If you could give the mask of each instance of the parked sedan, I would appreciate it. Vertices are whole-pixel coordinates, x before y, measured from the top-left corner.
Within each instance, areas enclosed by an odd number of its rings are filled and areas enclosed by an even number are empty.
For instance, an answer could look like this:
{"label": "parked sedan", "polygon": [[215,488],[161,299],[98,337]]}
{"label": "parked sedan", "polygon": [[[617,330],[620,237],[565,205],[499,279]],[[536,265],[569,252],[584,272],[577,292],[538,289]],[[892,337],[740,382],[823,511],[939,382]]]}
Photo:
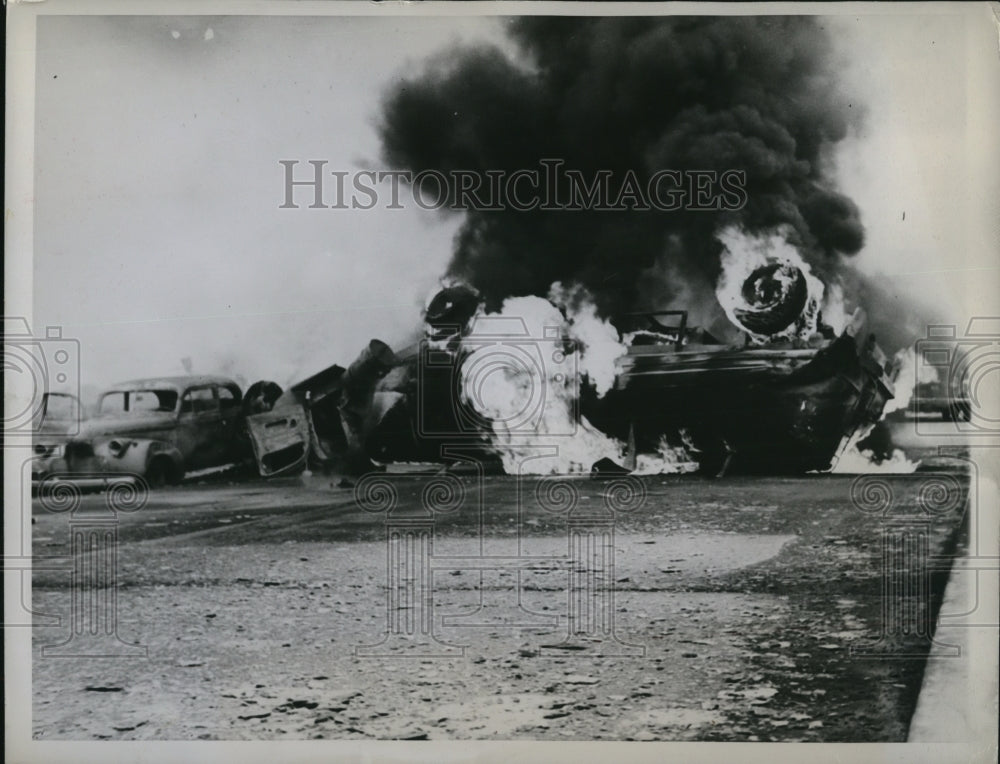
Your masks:
{"label": "parked sedan", "polygon": [[78,434],[66,443],[61,455],[37,462],[35,477],[88,478],[104,475],[141,475],[152,486],[179,482],[187,472],[230,464],[244,458],[248,452],[242,409],[242,394],[239,386],[230,379],[211,376],[187,376],[133,380],[113,386],[102,394],[94,416],[82,423]]}

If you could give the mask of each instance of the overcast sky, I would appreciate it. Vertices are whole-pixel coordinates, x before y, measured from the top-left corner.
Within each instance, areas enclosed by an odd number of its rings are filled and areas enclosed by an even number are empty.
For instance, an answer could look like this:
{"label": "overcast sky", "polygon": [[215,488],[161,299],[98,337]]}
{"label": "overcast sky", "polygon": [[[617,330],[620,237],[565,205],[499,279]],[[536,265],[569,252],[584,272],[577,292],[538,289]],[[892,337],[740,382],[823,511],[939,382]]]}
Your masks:
{"label": "overcast sky", "polygon": [[[373,126],[382,92],[394,79],[412,73],[428,56],[456,43],[509,45],[497,19],[217,17],[40,17],[37,37],[34,274],[34,327],[61,324],[66,335],[81,339],[84,383],[99,386],[128,377],[184,372],[181,358],[190,358],[194,371],[273,379],[284,385],[335,362],[348,363],[371,336],[402,343],[419,319],[419,310],[446,266],[458,218],[415,208],[387,211],[283,210],[283,159],[327,159],[330,169],[380,169],[379,147]],[[830,18],[843,59],[844,81],[866,114],[862,129],[841,144],[835,159],[842,189],[860,205],[868,236],[858,267],[891,275],[900,292],[934,302],[955,319],[998,309],[997,224],[999,181],[1000,68],[995,27],[965,16]]]}

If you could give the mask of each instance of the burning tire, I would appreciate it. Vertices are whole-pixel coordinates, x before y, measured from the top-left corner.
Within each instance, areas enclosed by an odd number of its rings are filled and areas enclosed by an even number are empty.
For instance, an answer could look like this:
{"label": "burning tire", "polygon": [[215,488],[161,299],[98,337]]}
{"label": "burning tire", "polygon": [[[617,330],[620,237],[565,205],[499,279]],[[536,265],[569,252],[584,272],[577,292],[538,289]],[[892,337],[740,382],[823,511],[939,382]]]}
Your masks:
{"label": "burning tire", "polygon": [[461,332],[472,318],[479,307],[481,300],[477,292],[468,287],[459,285],[445,288],[436,294],[427,307],[425,315],[425,320],[430,329],[429,335],[436,340]]}
{"label": "burning tire", "polygon": [[734,314],[742,326],[753,334],[768,336],[782,331],[795,321],[805,309],[809,295],[805,276],[799,268],[785,262],[776,262],[756,268],[745,281],[742,287],[741,296],[746,307],[734,308]]}

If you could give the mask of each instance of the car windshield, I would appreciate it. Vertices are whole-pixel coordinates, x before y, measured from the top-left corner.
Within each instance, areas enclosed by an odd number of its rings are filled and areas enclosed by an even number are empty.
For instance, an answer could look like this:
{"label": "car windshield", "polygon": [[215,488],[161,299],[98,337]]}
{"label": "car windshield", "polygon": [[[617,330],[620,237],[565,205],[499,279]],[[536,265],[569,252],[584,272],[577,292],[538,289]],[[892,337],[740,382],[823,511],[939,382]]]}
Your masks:
{"label": "car windshield", "polygon": [[155,411],[164,412],[173,412],[176,408],[178,393],[174,390],[150,390],[115,391],[104,394],[101,399],[98,412],[100,416],[123,415]]}
{"label": "car windshield", "polygon": [[60,393],[46,393],[45,414],[46,419],[57,420],[73,420],[79,418],[79,408],[77,399],[71,395]]}

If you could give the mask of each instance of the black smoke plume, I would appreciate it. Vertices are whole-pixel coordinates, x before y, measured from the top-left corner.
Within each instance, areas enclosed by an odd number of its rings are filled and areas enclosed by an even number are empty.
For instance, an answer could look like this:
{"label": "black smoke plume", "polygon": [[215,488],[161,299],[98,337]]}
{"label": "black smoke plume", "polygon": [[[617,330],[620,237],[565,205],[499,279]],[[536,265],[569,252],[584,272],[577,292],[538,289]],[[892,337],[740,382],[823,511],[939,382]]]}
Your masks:
{"label": "black smoke plume", "polygon": [[750,233],[767,232],[782,224],[821,278],[834,280],[844,259],[861,249],[864,234],[856,205],[833,188],[829,172],[830,148],[844,137],[858,110],[838,89],[827,35],[819,22],[805,17],[654,18],[527,17],[510,22],[509,32],[520,53],[515,60],[497,48],[461,49],[432,61],[426,70],[394,86],[385,96],[380,127],[386,161],[396,168],[423,171],[539,169],[540,159],[558,159],[587,176],[609,169],[616,180],[633,170],[643,185],[656,170],[745,170],[747,202],[739,211],[469,211],[457,236],[449,273],[474,285],[493,306],[509,295],[546,294],[554,281],[586,285],[604,314],[660,307],[679,292],[711,295],[718,274],[720,246],[713,235],[727,224],[740,224]]}

